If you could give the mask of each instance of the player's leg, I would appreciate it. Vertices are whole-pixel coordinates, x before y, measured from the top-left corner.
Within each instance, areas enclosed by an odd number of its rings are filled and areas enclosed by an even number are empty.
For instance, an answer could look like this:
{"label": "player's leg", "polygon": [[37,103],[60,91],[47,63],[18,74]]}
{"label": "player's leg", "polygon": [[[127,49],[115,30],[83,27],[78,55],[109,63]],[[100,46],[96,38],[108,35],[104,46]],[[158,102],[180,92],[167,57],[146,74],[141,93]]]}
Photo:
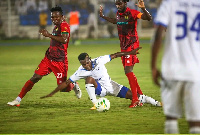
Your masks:
{"label": "player's leg", "polygon": [[130,108],[135,107],[139,104],[139,101],[137,95],[137,88],[136,79],[134,77],[134,73],[130,70],[132,70],[133,66],[126,66],[125,69],[125,73],[128,79],[129,83],[132,93],[132,101],[130,105],[129,106]]}
{"label": "player's leg", "polygon": [[26,82],[22,88],[18,96],[14,101],[6,103],[11,106],[19,106],[22,99],[26,94],[26,93],[30,91],[34,85],[36,83],[40,80],[41,80],[43,76],[49,74],[51,72],[48,67],[49,64],[47,63],[49,62],[47,58],[45,57],[38,66],[39,67],[35,70],[35,74],[31,77],[31,79]]}
{"label": "player's leg", "polygon": [[[137,95],[137,79],[136,79],[134,74],[133,71],[133,67],[136,62],[140,62],[139,61],[135,55],[126,55],[128,56],[123,56],[121,57],[124,68],[125,73],[128,79],[129,83],[132,93],[132,101],[130,105],[129,106],[130,108],[135,107],[139,105],[139,101]],[[121,49],[121,52],[125,52],[133,50],[132,49],[131,45],[130,47],[125,50]]]}
{"label": "player's leg", "polygon": [[146,95],[139,95],[139,97],[138,97],[140,102],[143,103],[147,103],[152,104],[152,105],[161,107],[162,105],[162,103],[158,101],[153,98]]}
{"label": "player's leg", "polygon": [[187,82],[185,85],[184,97],[185,109],[186,118],[189,124],[189,133],[196,134],[200,134],[200,103],[199,105],[200,101],[200,97],[199,99],[200,92],[199,87],[200,89],[200,82],[196,81],[198,82]]}
{"label": "player's leg", "polygon": [[[95,78],[89,77],[88,76],[85,80],[85,86],[90,99],[91,100],[93,104],[95,104],[97,100],[96,97],[95,92],[95,88],[97,88],[97,82],[93,79]],[[93,110],[97,108],[95,106],[94,105],[91,109]]]}
{"label": "player's leg", "polygon": [[[124,86],[121,85],[120,89],[117,95],[117,97],[124,98],[132,100],[132,91],[128,88]],[[143,104],[144,103],[140,102],[139,101],[138,106],[143,106]],[[138,94],[136,94],[139,99],[140,95]],[[116,91],[116,89],[113,90]]]}
{"label": "player's leg", "polygon": [[165,123],[165,127],[164,132],[168,134],[172,133],[174,134],[178,134],[179,132],[178,123],[177,119],[181,117],[182,115],[182,97],[184,82],[175,81],[167,80],[162,80],[161,83],[161,93],[163,105],[163,110],[166,117]]}

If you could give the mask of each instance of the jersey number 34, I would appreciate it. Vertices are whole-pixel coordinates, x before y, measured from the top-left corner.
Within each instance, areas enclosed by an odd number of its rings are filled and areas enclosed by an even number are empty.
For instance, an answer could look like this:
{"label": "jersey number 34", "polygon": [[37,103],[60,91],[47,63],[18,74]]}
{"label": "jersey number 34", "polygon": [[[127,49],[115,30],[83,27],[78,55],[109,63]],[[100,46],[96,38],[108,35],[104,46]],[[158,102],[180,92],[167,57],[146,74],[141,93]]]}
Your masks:
{"label": "jersey number 34", "polygon": [[[182,23],[178,23],[177,26],[178,27],[183,29],[183,34],[175,37],[177,38],[175,39],[179,40],[183,39],[187,36],[188,30],[187,28],[188,24],[188,17],[186,13],[181,11],[177,11],[176,13],[178,16],[182,16],[183,17],[183,21]],[[192,31],[190,32],[196,32],[197,36],[196,34],[196,40],[199,41],[200,39],[199,35],[200,37],[200,13],[198,13],[193,21],[191,26],[189,26],[190,28],[188,29]]]}

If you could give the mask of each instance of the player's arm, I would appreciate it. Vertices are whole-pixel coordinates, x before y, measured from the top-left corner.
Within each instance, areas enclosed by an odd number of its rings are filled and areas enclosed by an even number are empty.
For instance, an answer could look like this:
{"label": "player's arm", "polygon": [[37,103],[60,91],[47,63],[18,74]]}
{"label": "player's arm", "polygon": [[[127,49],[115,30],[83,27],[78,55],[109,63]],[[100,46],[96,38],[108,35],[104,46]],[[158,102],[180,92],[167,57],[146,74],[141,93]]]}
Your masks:
{"label": "player's arm", "polygon": [[164,32],[166,28],[164,26],[160,25],[159,25],[156,30],[154,40],[152,44],[151,57],[151,64],[152,76],[153,80],[156,85],[160,86],[158,79],[160,78],[160,72],[157,68],[157,64],[156,66],[158,54],[162,43],[162,36],[163,30]]}
{"label": "player's arm", "polygon": [[118,52],[110,55],[111,59],[112,59],[123,56],[128,55],[135,55],[140,53],[137,51],[143,47],[139,47],[131,51],[127,52]]}
{"label": "player's arm", "polygon": [[103,8],[100,4],[100,8],[99,13],[100,17],[114,24],[117,24],[117,19],[116,18],[112,18],[104,16],[103,13]]}
{"label": "player's arm", "polygon": [[66,43],[67,43],[69,35],[69,33],[65,32],[67,33],[62,33],[61,36],[55,36],[51,34],[45,29],[41,29],[40,31],[39,29],[39,33],[46,37],[48,37],[52,39],[65,44]]}
{"label": "player's arm", "polygon": [[45,96],[39,98],[41,98],[41,99],[49,97],[51,97],[56,93],[61,90],[66,88],[71,82],[71,81],[69,78],[68,80],[59,85],[58,86],[56,89],[49,94]]}
{"label": "player's arm", "polygon": [[140,9],[144,12],[143,13],[139,13],[137,17],[140,19],[144,20],[148,20],[148,21],[152,20],[152,17],[150,13],[146,10],[143,0],[138,0],[138,4],[135,4],[140,8],[142,8]]}

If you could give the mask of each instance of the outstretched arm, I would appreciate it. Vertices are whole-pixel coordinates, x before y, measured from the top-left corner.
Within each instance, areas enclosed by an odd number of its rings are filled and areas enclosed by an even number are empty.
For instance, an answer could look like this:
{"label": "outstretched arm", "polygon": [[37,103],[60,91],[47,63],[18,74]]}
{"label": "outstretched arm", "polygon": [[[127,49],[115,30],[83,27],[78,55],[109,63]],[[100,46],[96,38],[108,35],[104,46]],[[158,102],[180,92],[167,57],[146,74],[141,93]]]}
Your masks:
{"label": "outstretched arm", "polygon": [[67,81],[62,83],[63,84],[58,85],[58,87],[53,91],[49,94],[45,96],[39,98],[41,98],[41,99],[53,96],[55,93],[67,87],[71,82],[69,79]]}
{"label": "outstretched arm", "polygon": [[127,52],[118,52],[110,55],[111,59],[112,59],[123,56],[128,55],[135,55],[140,53],[137,51],[143,47],[139,47],[131,51]]}
{"label": "outstretched arm", "polygon": [[117,24],[117,19],[116,18],[112,18],[104,16],[103,13],[103,8],[100,4],[100,9],[99,13],[100,17],[114,24]]}
{"label": "outstretched arm", "polygon": [[148,21],[152,20],[152,17],[150,13],[146,10],[143,0],[138,0],[138,4],[136,4],[138,7],[142,9],[143,13],[141,17],[142,20],[148,20]]}

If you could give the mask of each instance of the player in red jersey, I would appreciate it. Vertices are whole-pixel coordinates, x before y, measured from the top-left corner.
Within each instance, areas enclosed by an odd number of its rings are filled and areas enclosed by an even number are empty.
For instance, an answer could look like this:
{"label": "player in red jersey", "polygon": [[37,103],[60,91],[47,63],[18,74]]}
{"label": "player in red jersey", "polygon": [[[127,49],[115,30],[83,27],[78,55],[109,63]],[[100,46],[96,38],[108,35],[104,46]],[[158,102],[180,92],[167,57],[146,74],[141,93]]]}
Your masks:
{"label": "player in red jersey", "polygon": [[[12,106],[19,106],[22,99],[26,94],[27,92],[31,90],[35,83],[42,79],[43,76],[47,75],[52,72],[53,72],[57,79],[57,84],[60,85],[61,83],[66,81],[68,68],[67,50],[69,41],[70,33],[70,28],[69,24],[65,21],[61,7],[57,6],[51,9],[51,19],[53,23],[55,26],[51,35],[46,29],[43,29],[39,30],[39,33],[46,37],[48,37],[52,40],[50,42],[50,46],[47,50],[45,56],[41,62],[38,66],[38,67],[35,71],[34,75],[26,82],[18,96],[14,101],[6,103],[9,105]],[[81,96],[81,91],[77,83],[72,84],[72,82],[67,88],[62,90],[62,92],[74,90],[76,94],[76,95],[79,99]]]}
{"label": "player in red jersey", "polygon": [[[100,6],[100,17],[101,17],[109,22],[114,23],[112,24],[117,24],[118,32],[118,34],[120,42],[121,52],[125,52],[130,51],[138,47],[139,47],[139,41],[137,33],[137,19],[148,20],[149,22],[152,18],[150,14],[146,9],[143,0],[138,0],[138,4],[135,4],[144,12],[142,13],[133,9],[129,9],[131,8],[127,7],[127,2],[130,0],[115,0],[115,4],[118,10],[116,14],[116,18],[112,18],[104,16],[103,13],[103,8],[104,7]],[[139,60],[136,55],[129,55],[125,56],[122,56],[121,59],[124,67],[125,73],[129,81],[130,86],[132,93],[133,96],[132,101],[129,107],[131,108],[140,105],[137,95],[137,93],[139,94],[143,94],[141,90],[137,81],[137,79],[133,72],[133,68],[135,63],[139,63]]]}

